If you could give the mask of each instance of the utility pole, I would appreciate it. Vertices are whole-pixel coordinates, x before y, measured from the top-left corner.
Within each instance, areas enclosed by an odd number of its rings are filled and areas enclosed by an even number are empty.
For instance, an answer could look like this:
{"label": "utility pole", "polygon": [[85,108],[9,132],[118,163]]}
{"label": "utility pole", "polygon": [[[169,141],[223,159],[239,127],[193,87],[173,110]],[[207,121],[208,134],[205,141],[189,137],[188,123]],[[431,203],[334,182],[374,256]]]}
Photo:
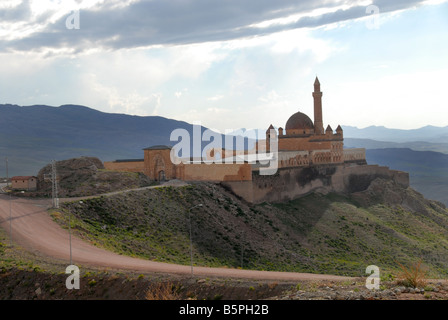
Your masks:
{"label": "utility pole", "polygon": [[8,165],[8,159],[9,158],[5,157],[6,165],[6,176],[7,188],[9,185],[9,181],[7,180],[9,180]]}
{"label": "utility pole", "polygon": [[[10,242],[10,246],[12,249],[12,211],[11,196],[11,192],[9,192],[9,224]],[[8,163],[8,159],[6,156],[6,170],[7,188],[9,185],[9,178]]]}
{"label": "utility pole", "polygon": [[53,208],[58,208],[59,206],[58,191],[57,180],[56,161],[54,160],[52,160],[52,171],[51,175],[52,183],[52,194],[53,204]]}
{"label": "utility pole", "polygon": [[[56,161],[52,159],[51,164],[51,171],[52,193],[52,200],[53,208],[57,209],[59,206],[58,189],[57,178]],[[72,265],[72,247],[71,226],[71,216],[69,212],[69,220],[68,224],[69,232],[69,236],[70,258],[70,265]],[[45,176],[44,174],[44,179],[48,179]],[[82,201],[79,202],[82,203]]]}
{"label": "utility pole", "polygon": [[71,230],[71,214],[69,211],[69,239],[70,255],[70,265],[74,264],[72,262],[72,247]]}
{"label": "utility pole", "polygon": [[198,207],[202,207],[203,206],[202,204],[198,204],[188,209],[189,217],[189,224],[190,242],[190,255],[191,273],[192,278],[193,276],[193,260],[192,243],[192,234],[191,217],[191,210],[194,208]]}

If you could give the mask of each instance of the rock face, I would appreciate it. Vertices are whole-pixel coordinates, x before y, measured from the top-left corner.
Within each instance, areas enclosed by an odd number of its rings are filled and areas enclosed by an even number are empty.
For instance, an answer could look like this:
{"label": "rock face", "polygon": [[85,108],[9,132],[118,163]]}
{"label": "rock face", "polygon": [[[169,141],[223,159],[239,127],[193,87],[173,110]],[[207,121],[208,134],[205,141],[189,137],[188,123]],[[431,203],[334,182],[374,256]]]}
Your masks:
{"label": "rock face", "polygon": [[[56,168],[58,181],[60,185],[62,193],[65,193],[65,189],[88,180],[98,172],[98,169],[104,169],[103,163],[98,158],[90,157],[84,157],[80,158],[75,158],[56,162]],[[51,191],[51,181],[52,165],[50,164],[41,169],[38,174],[38,187],[39,191]]]}
{"label": "rock face", "polygon": [[[80,157],[56,162],[56,166],[58,186],[58,193],[59,197],[91,195],[120,190],[146,186],[151,184],[150,180],[144,175],[140,173],[135,173],[119,172],[104,170],[104,165],[100,159],[93,157]],[[47,165],[38,172],[38,193],[50,195],[52,191],[51,174],[52,169],[51,164]]]}
{"label": "rock face", "polygon": [[375,204],[383,204],[393,206],[400,205],[407,210],[414,213],[423,213],[428,211],[428,208],[433,208],[438,207],[444,209],[447,207],[442,203],[437,201],[428,200],[423,197],[423,195],[411,188],[405,188],[399,187],[395,181],[378,178],[371,182],[371,183],[367,189],[359,192],[352,193],[352,197],[362,205],[366,207]]}

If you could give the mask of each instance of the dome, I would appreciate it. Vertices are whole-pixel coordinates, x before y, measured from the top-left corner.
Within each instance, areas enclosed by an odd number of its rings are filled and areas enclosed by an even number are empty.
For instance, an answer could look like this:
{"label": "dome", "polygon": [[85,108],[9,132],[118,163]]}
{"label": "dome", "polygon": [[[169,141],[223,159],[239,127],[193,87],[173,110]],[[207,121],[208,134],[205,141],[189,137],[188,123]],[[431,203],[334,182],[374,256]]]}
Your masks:
{"label": "dome", "polygon": [[287,131],[290,130],[297,130],[314,129],[314,125],[312,120],[305,114],[300,112],[297,112],[290,117],[287,122],[285,128]]}

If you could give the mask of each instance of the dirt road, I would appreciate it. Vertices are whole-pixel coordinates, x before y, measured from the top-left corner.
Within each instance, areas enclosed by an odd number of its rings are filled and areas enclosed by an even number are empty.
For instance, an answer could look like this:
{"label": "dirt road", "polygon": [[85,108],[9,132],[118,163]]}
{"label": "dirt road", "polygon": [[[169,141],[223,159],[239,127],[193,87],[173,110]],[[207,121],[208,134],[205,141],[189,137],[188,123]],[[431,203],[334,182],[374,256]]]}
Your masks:
{"label": "dirt road", "polygon": [[[12,240],[25,248],[56,259],[64,261],[69,265],[70,259],[69,233],[53,221],[47,212],[50,200],[34,200],[19,198],[14,198],[10,201],[8,195],[0,195],[0,226],[9,232],[11,221]],[[168,274],[181,274],[186,275],[191,274],[191,267],[187,266],[156,262],[119,255],[96,247],[72,236],[72,254],[73,264],[80,266],[84,265],[105,268],[130,270],[138,272],[152,272]],[[194,267],[194,276],[217,276],[221,277],[274,280],[342,280],[350,278],[330,275],[321,275],[300,273],[256,271],[222,268]]]}

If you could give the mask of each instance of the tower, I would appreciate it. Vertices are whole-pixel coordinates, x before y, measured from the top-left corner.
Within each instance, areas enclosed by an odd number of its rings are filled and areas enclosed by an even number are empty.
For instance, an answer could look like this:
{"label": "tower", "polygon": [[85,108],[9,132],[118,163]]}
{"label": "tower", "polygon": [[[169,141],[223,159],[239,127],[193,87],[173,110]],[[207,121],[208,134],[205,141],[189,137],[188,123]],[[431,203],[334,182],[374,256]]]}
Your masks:
{"label": "tower", "polygon": [[314,126],[315,134],[321,135],[324,134],[323,120],[322,111],[322,97],[323,93],[320,90],[320,83],[317,77],[317,75],[314,84],[314,92],[312,93],[314,100]]}

